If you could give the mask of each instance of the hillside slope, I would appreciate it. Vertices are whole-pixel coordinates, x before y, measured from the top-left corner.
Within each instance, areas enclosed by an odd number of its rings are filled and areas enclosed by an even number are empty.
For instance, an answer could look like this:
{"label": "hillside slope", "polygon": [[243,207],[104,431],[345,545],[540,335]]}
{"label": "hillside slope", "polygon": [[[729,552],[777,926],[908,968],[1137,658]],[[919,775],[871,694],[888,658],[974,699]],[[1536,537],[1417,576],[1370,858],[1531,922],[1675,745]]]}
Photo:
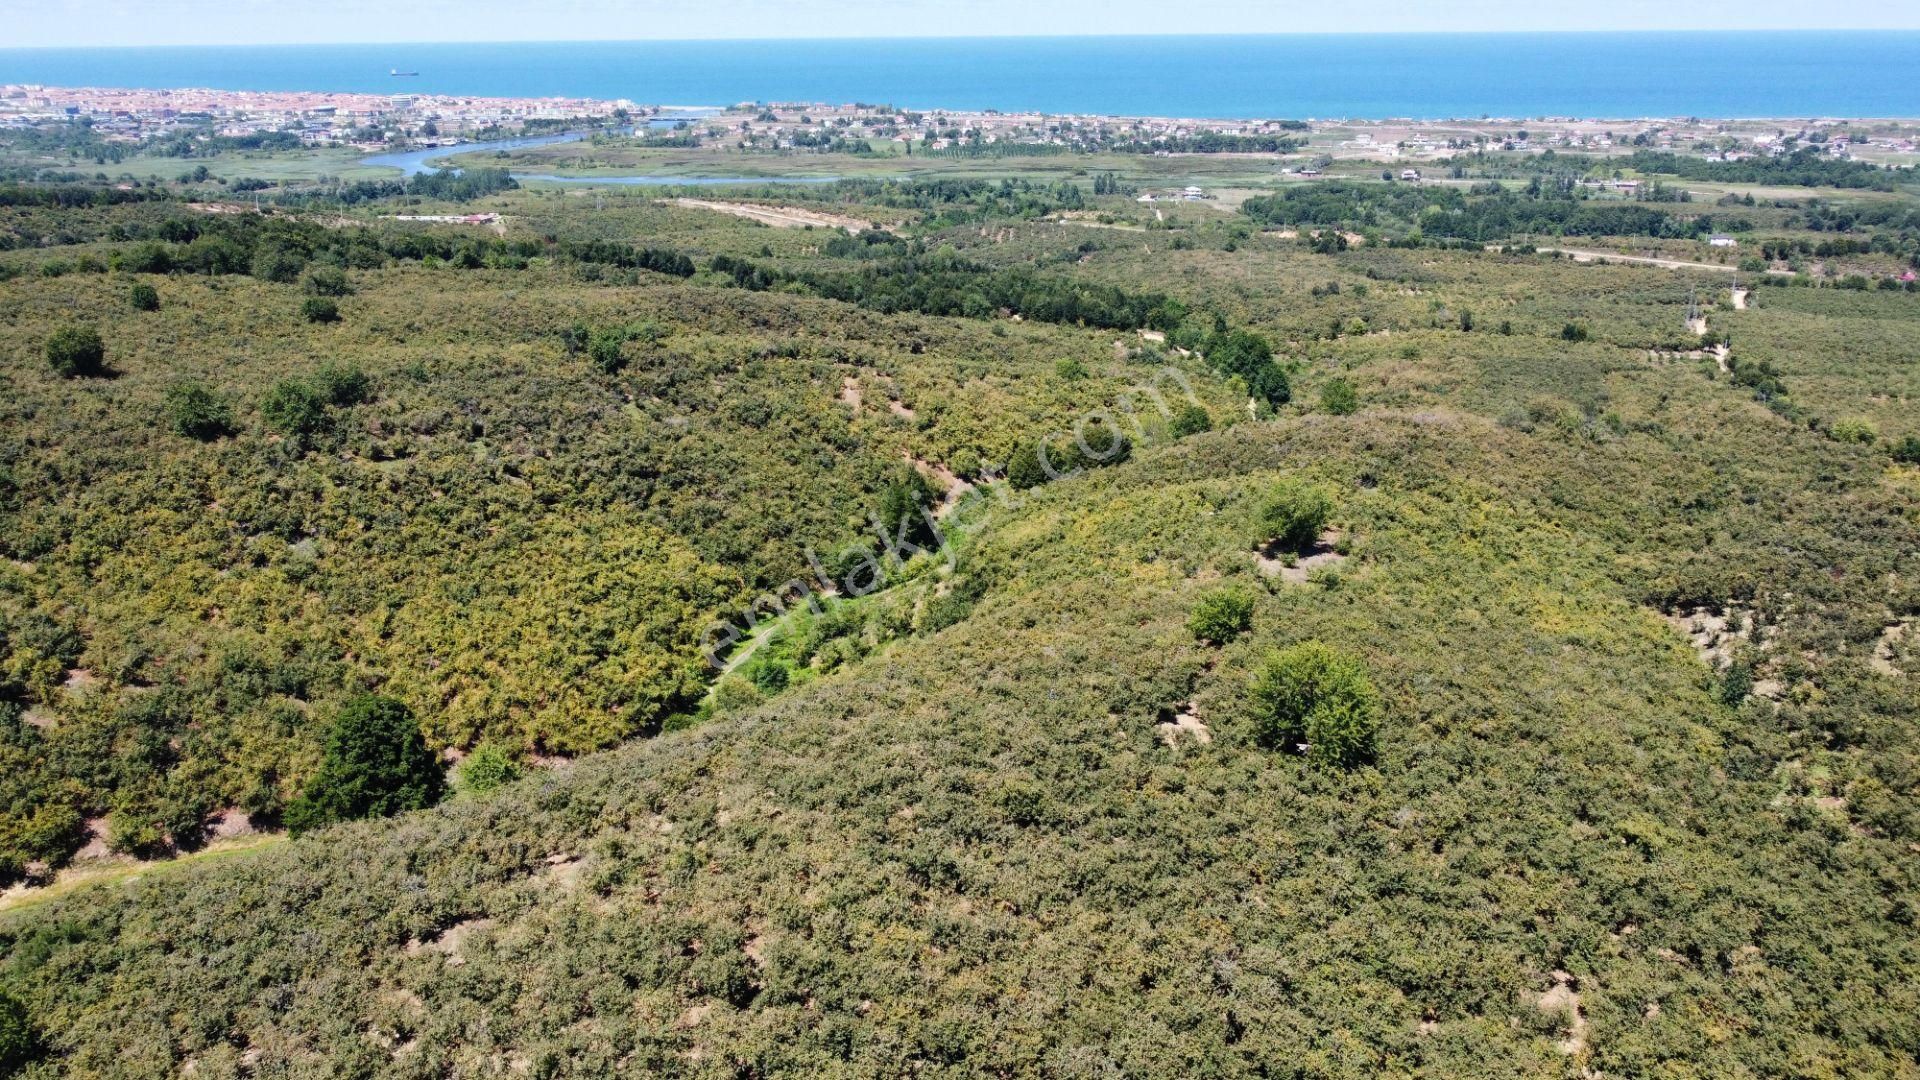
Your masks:
{"label": "hillside slope", "polygon": [[[1791,495],[1838,452],[1683,375],[1621,406],[1670,408],[1668,431],[1609,439],[1502,428],[1464,412],[1385,412],[1238,426],[1042,489],[1016,508],[987,506],[958,565],[986,594],[966,621],[711,725],[587,759],[477,801],[317,835],[241,863],[69,897],[8,928],[13,960],[72,1075],[600,1075],[616,1069],[697,1075],[1049,1074],[1431,1076],[1896,1074],[1910,1068],[1917,1042],[1911,795],[1876,773],[1913,766],[1913,685],[1814,650],[1836,627],[1817,597],[1788,598],[1836,565],[1869,582],[1913,573],[1913,523],[1872,511],[1878,480],[1832,480],[1821,513],[1859,510],[1838,560],[1770,545],[1766,532],[1831,526],[1796,515]],[[1375,766],[1326,774],[1248,738],[1245,686],[1255,658],[1273,645],[1312,636],[1361,653],[1390,702]],[[1707,668],[1647,602],[1692,532],[1719,535],[1724,557],[1747,556],[1800,663],[1782,699],[1722,704]],[[1257,498],[1281,474],[1335,484],[1350,560],[1304,586],[1259,573],[1249,541]],[[1672,536],[1621,538],[1563,492],[1598,470],[1630,496],[1654,484],[1744,484],[1771,509],[1750,516],[1743,501],[1676,515]],[[1220,579],[1243,581],[1259,595],[1252,634],[1221,651],[1195,641],[1183,624],[1194,596]],[[1776,466],[1726,478],[1700,459],[1689,427],[1730,420]],[[1191,706],[1214,741],[1167,743],[1155,725]],[[1844,714],[1859,762],[1811,729]]]}

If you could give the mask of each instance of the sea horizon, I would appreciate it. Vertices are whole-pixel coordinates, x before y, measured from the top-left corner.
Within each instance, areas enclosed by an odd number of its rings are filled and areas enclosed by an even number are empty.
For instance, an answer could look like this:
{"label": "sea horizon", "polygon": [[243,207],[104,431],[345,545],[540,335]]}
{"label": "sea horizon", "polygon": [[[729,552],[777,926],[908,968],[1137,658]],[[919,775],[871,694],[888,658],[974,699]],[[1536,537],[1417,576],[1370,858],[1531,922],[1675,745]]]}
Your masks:
{"label": "sea horizon", "polygon": [[111,87],[582,98],[721,107],[747,101],[870,102],[910,109],[1035,111],[1060,114],[1250,119],[1633,118],[1687,116],[1733,119],[1812,117],[1899,119],[1920,117],[1920,86],[1905,74],[1920,69],[1920,31],[1556,31],[1020,36],[419,43],[0,48],[0,83]]}

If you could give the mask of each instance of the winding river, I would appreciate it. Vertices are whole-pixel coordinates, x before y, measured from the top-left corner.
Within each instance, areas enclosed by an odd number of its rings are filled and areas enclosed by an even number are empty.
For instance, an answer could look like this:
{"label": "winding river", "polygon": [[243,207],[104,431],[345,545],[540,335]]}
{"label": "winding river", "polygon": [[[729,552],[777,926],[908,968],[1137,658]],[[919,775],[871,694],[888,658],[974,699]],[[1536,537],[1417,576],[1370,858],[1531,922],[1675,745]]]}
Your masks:
{"label": "winding river", "polygon": [[[408,177],[439,169],[435,163],[463,154],[509,151],[559,143],[580,141],[588,137],[582,131],[559,134],[521,137],[494,141],[470,142],[399,152],[378,154],[363,159],[362,164],[396,168]],[[512,172],[514,180],[570,184],[611,185],[692,186],[777,183],[786,184],[832,183],[840,178],[832,176],[793,177],[622,175],[566,176],[543,173]],[[683,118],[659,118],[650,122],[652,126],[670,125]]]}

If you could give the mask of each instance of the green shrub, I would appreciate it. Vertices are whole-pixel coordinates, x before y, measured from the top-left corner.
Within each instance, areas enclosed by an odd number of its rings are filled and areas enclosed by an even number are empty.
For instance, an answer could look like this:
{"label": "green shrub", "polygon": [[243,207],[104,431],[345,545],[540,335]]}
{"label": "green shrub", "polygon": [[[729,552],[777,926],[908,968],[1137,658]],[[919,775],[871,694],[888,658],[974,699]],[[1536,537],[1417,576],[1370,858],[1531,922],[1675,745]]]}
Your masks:
{"label": "green shrub", "polygon": [[154,286],[146,282],[135,282],[129,289],[128,297],[130,306],[137,311],[154,311],[160,308],[160,298]]}
{"label": "green shrub", "polygon": [[1289,750],[1304,744],[1308,759],[1321,767],[1351,767],[1369,761],[1373,756],[1380,713],[1379,698],[1358,658],[1310,639],[1269,655],[1251,684],[1256,738],[1264,747]]}
{"label": "green shrub", "polygon": [[1357,392],[1351,381],[1343,377],[1335,377],[1327,382],[1321,389],[1321,409],[1331,415],[1341,416],[1350,415],[1358,410]]}
{"label": "green shrub", "polygon": [[68,325],[57,330],[46,340],[45,353],[49,365],[56,374],[67,378],[97,376],[105,372],[105,346],[99,332],[91,327]]}
{"label": "green shrub", "polygon": [[344,706],[329,733],[319,769],[288,808],[285,823],[296,834],[332,823],[370,817],[383,817],[432,805],[441,796],[444,780],[439,762],[426,746],[412,712],[403,703],[384,697],[362,696]]}
{"label": "green shrub", "polygon": [[895,477],[881,493],[878,517],[885,535],[924,547],[932,547],[938,542],[927,511],[934,503],[939,493],[925,476],[911,465],[904,465],[896,472]]}
{"label": "green shrub", "polygon": [[1829,430],[1830,436],[1836,440],[1845,443],[1864,445],[1870,445],[1878,439],[1878,432],[1875,426],[1868,420],[1861,418],[1846,418],[1834,422]]}
{"label": "green shrub", "polygon": [[305,258],[297,252],[278,246],[262,246],[256,250],[249,264],[249,272],[255,279],[287,285],[297,280],[305,266]]}
{"label": "green shrub", "polygon": [[328,424],[327,402],[322,393],[306,380],[286,379],[275,384],[261,404],[262,417],[270,428],[290,437],[306,437],[323,430]]}
{"label": "green shrub", "polygon": [[1076,358],[1069,357],[1059,359],[1055,365],[1055,373],[1058,378],[1067,381],[1077,381],[1085,379],[1088,375],[1088,371],[1082,362]]}
{"label": "green shrub", "polygon": [[1197,639],[1218,644],[1229,643],[1250,627],[1253,613],[1253,600],[1245,593],[1235,588],[1222,588],[1205,594],[1197,601],[1187,626]]}
{"label": "green shrub", "polygon": [[1894,447],[1892,453],[1896,461],[1907,464],[1920,464],[1920,435],[1906,435]]}
{"label": "green shrub", "polygon": [[729,674],[721,678],[715,685],[713,693],[713,704],[716,709],[723,712],[732,712],[752,708],[765,702],[765,695],[753,682],[739,674]]}
{"label": "green shrub", "polygon": [[769,697],[787,689],[792,677],[792,667],[784,660],[766,656],[756,656],[746,665],[743,675],[761,692]]}
{"label": "green shrub", "polygon": [[1176,439],[1208,431],[1212,428],[1211,416],[1204,408],[1188,401],[1176,407],[1169,422],[1169,433]]}
{"label": "green shrub", "polygon": [[1333,509],[1333,497],[1325,488],[1292,479],[1277,482],[1263,500],[1258,511],[1256,542],[1263,545],[1270,543],[1286,550],[1305,551],[1317,542]]}
{"label": "green shrub", "polygon": [[1052,479],[1040,457],[1040,443],[1023,441],[1015,448],[1007,467],[1007,480],[1017,490],[1031,489],[1047,482]]}
{"label": "green shrub", "polygon": [[300,312],[303,319],[310,323],[324,324],[340,321],[340,314],[337,302],[329,297],[309,296],[302,301]]}
{"label": "green shrub", "polygon": [[302,282],[303,288],[309,295],[319,297],[342,297],[350,295],[353,290],[341,268],[330,266],[319,266],[309,270]]}
{"label": "green shrub", "polygon": [[458,786],[462,791],[473,794],[483,794],[519,779],[523,774],[524,768],[519,757],[512,749],[495,742],[482,742],[461,762],[458,772]]}
{"label": "green shrub", "polygon": [[166,392],[165,405],[173,430],[184,437],[210,442],[233,432],[233,414],[230,406],[216,391],[195,379],[174,384]]}
{"label": "green shrub", "polygon": [[11,993],[0,991],[0,1076],[11,1076],[38,1055],[40,1040],[25,1006]]}
{"label": "green shrub", "polygon": [[1584,342],[1589,340],[1590,334],[1588,330],[1584,325],[1570,322],[1564,325],[1561,332],[1561,338],[1568,342]]}
{"label": "green shrub", "polygon": [[602,330],[594,332],[587,347],[588,357],[594,369],[604,374],[614,374],[625,366],[624,346],[628,336],[620,330]]}
{"label": "green shrub", "polygon": [[328,363],[322,365],[314,378],[314,388],[329,404],[344,408],[360,404],[368,400],[371,395],[371,380],[359,367],[337,365]]}

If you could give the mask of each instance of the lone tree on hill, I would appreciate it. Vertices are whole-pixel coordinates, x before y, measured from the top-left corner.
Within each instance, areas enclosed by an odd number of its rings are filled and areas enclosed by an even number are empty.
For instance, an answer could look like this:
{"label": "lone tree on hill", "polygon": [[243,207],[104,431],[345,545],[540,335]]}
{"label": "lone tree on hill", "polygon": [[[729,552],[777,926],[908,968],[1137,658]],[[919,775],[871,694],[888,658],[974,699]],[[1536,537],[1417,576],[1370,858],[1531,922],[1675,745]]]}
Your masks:
{"label": "lone tree on hill", "polygon": [[1305,551],[1317,542],[1333,509],[1333,497],[1322,487],[1288,479],[1277,483],[1262,503],[1258,512],[1258,544],[1271,543],[1285,550]]}
{"label": "lone tree on hill", "polygon": [[1251,686],[1258,741],[1271,749],[1303,748],[1310,761],[1325,768],[1349,768],[1372,759],[1381,708],[1379,698],[1359,658],[1311,639],[1271,654],[1258,672]]}
{"label": "lone tree on hill", "polygon": [[425,744],[413,714],[401,701],[371,695],[354,699],[341,712],[329,734],[320,768],[288,809],[285,822],[294,834],[340,821],[387,816],[432,805],[441,797],[445,781],[438,761]]}
{"label": "lone tree on hill", "polygon": [[46,341],[45,352],[49,364],[55,373],[66,378],[97,376],[105,373],[105,347],[99,332],[92,327],[66,326],[54,332]]}

